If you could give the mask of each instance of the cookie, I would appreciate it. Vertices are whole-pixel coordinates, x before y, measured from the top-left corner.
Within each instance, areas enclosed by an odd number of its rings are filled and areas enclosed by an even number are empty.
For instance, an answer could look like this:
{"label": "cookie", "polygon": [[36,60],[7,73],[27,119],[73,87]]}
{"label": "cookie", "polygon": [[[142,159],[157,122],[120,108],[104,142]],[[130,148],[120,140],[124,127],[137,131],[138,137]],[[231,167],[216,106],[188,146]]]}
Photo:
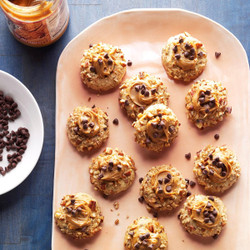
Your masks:
{"label": "cookie", "polygon": [[167,88],[160,79],[154,76],[144,72],[140,72],[139,74],[132,77],[132,78],[128,79],[121,85],[120,89],[120,93],[119,102],[122,109],[126,112],[127,116],[135,120],[138,114],[143,112],[148,106],[159,103],[163,104],[168,105],[169,95],[167,91]]}
{"label": "cookie", "polygon": [[118,86],[121,82],[126,72],[126,62],[124,58],[124,55],[120,48],[107,44],[101,43],[91,45],[89,49],[85,50],[82,57],[81,62],[80,72],[82,83],[91,89],[97,91],[101,92],[102,91],[106,91],[114,88]]}
{"label": "cookie", "polygon": [[88,194],[84,193],[77,193],[74,195],[67,195],[63,197],[59,208],[55,211],[54,216],[55,222],[61,231],[61,232],[70,236],[75,239],[85,239],[91,237],[95,234],[102,229],[101,224],[104,218],[102,215],[100,208],[96,200]]}
{"label": "cookie", "polygon": [[134,181],[136,173],[135,163],[131,157],[127,155],[121,150],[117,149],[113,149],[108,146],[100,155],[92,159],[92,163],[89,169],[91,183],[94,185],[95,189],[101,192],[106,195],[112,195],[117,194],[127,189],[131,186]]}
{"label": "cookie", "polygon": [[149,170],[142,182],[140,188],[140,195],[145,202],[147,206],[147,210],[150,212],[167,211],[171,211],[178,207],[187,194],[186,182],[179,171],[175,168],[170,165],[163,165],[154,167]]}
{"label": "cookie", "polygon": [[204,45],[200,41],[193,37],[189,33],[185,32],[170,38],[165,45],[162,50],[162,63],[165,69],[168,76],[176,80],[181,80],[187,82],[197,78],[203,71],[206,65],[207,61],[207,54]]}
{"label": "cookie", "polygon": [[216,147],[209,145],[197,153],[195,158],[194,167],[193,171],[198,183],[203,186],[204,186],[205,190],[214,193],[221,193],[228,189],[237,181],[240,176],[240,167],[239,163],[236,158],[235,154],[229,149],[225,146]]}
{"label": "cookie", "polygon": [[187,114],[188,118],[192,121],[197,128],[201,129],[215,125],[224,119],[224,117],[231,113],[232,108],[228,106],[227,93],[226,88],[222,86],[221,82],[217,82],[209,80],[202,80],[194,83],[188,92],[185,98],[186,102],[185,106],[187,110]]}
{"label": "cookie", "polygon": [[69,139],[73,146],[75,146],[78,151],[84,152],[89,151],[93,149],[99,148],[109,137],[108,119],[107,113],[96,107],[92,108],[83,106],[81,107],[76,107],[70,115],[67,121],[67,134]]}
{"label": "cookie", "polygon": [[182,225],[188,233],[203,237],[212,237],[217,238],[221,232],[223,227],[227,224],[227,218],[226,209],[221,199],[215,196],[195,195],[189,196],[184,204],[184,207],[180,211],[179,216],[178,216]]}
{"label": "cookie", "polygon": [[159,250],[167,250],[168,248],[168,243],[167,234],[166,234],[163,226],[159,223],[157,219],[153,219],[146,217],[141,217],[137,219],[127,228],[125,235],[124,244],[125,249],[128,250],[140,249],[142,250],[146,249]]}
{"label": "cookie", "polygon": [[169,147],[172,142],[177,136],[180,123],[179,122],[176,116],[171,109],[166,106],[162,104],[155,104],[148,107],[143,113],[138,115],[137,120],[131,125],[136,129],[135,136],[135,140],[139,145],[152,151],[162,151],[164,147]]}

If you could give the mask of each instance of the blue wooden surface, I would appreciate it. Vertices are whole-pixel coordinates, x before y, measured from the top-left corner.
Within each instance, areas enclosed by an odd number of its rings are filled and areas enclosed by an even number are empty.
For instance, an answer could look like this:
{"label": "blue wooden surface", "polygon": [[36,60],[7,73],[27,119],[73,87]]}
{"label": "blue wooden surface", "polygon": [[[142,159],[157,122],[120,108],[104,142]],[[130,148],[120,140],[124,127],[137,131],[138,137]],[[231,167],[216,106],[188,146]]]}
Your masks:
{"label": "blue wooden surface", "polygon": [[52,210],[53,182],[55,142],[55,78],[57,61],[62,51],[68,42],[81,31],[94,22],[103,17],[114,13],[120,11],[132,8],[180,8],[196,12],[206,16],[221,24],[235,35],[241,41],[250,59],[250,46],[249,42],[250,38],[249,32],[250,28],[250,0],[226,0],[222,1],[214,0],[207,1],[197,0],[185,0],[181,1],[161,0],[132,0],[128,1],[120,0],[68,0],[71,15],[68,29],[62,38],[55,44],[45,48],[37,49],[27,47],[17,42],[12,36],[8,30],[3,13],[0,11],[0,69],[8,72],[22,81],[29,89],[36,99],[39,105],[43,116],[45,128],[45,138],[43,150],[41,156],[37,165],[29,177],[18,187],[6,194],[0,196],[0,250],[17,250],[21,249],[28,250],[51,249],[51,232]]}

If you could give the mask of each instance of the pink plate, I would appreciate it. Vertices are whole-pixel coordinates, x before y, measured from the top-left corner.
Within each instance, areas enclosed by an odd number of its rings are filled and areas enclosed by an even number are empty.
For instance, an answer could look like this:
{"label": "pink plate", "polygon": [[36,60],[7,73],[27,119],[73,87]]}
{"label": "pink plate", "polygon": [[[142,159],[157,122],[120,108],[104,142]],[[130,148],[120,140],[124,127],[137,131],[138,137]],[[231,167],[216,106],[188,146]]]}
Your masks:
{"label": "pink plate", "polygon": [[[242,174],[238,182],[231,189],[221,196],[228,210],[228,223],[217,240],[209,239],[202,240],[187,234],[177,219],[178,209],[172,215],[159,215],[159,221],[165,227],[169,240],[169,249],[218,249],[249,249],[250,243],[249,231],[250,219],[249,152],[249,75],[249,68],[246,53],[238,40],[228,31],[220,25],[200,15],[179,9],[140,9],[122,12],[100,20],[86,29],[70,42],[61,55],[58,64],[56,80],[56,143],[53,209],[57,208],[63,195],[78,192],[85,192],[90,194],[98,200],[104,215],[103,230],[93,238],[85,241],[74,241],[63,235],[53,223],[52,248],[58,250],[76,249],[107,250],[116,250],[123,249],[123,239],[126,228],[139,216],[153,216],[147,212],[145,205],[138,202],[139,190],[138,178],[143,177],[151,167],[161,164],[171,164],[180,170],[185,178],[194,179],[192,171],[194,155],[199,150],[208,144],[221,145],[225,144],[237,154],[242,168]],[[119,90],[117,89],[111,93],[100,95],[94,94],[82,86],[79,74],[80,60],[84,49],[88,48],[89,43],[104,42],[119,46],[125,54],[126,58],[132,61],[133,65],[127,68],[126,79],[143,70],[161,78],[166,85],[170,94],[170,106],[179,118],[181,125],[178,138],[174,142],[172,146],[161,153],[151,153],[137,145],[134,141],[134,130],[131,126],[131,121],[124,115],[119,106],[118,101]],[[184,105],[184,98],[191,84],[176,83],[167,77],[161,63],[161,50],[169,37],[185,31],[203,42],[208,52],[208,63],[204,71],[198,79],[210,79],[222,82],[228,91],[229,104],[234,108],[232,114],[219,125],[211,129],[199,131],[187,120]],[[95,191],[90,183],[88,169],[92,158],[98,155],[106,146],[118,147],[134,158],[137,169],[137,179],[130,189],[114,199],[104,199],[101,194]],[[95,104],[109,114],[110,136],[106,144],[99,150],[85,155],[78,153],[69,143],[66,133],[66,123],[68,115],[76,106],[83,105],[91,106]],[[190,191],[194,193],[204,193],[202,189],[197,186]],[[113,201],[119,201],[120,206],[119,210],[114,210]],[[190,151],[192,155],[191,161],[186,160],[184,155]],[[119,118],[119,125],[115,126],[112,122],[114,118]],[[215,51],[222,53],[217,60],[214,55]],[[220,139],[216,141],[213,136],[218,132]],[[119,225],[114,225],[115,219],[119,219]],[[87,101],[90,96],[92,101]]]}

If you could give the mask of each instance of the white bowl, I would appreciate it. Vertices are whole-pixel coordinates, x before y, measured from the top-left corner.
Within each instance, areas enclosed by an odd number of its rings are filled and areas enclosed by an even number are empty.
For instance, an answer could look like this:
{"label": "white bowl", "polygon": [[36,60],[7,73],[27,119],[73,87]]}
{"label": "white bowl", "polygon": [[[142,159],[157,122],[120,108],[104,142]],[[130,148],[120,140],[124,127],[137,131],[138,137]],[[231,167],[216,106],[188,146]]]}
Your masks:
{"label": "white bowl", "polygon": [[[18,105],[18,107],[21,112],[21,116],[13,122],[9,122],[9,131],[13,130],[16,131],[20,127],[25,127],[29,130],[30,136],[27,145],[27,149],[23,155],[22,161],[18,163],[16,167],[9,172],[5,174],[5,176],[0,175],[0,195],[5,193],[11,190],[17,186],[25,180],[31,172],[35,166],[40,156],[43,144],[44,136],[44,129],[42,116],[38,105],[32,94],[30,92],[21,82],[11,75],[3,71],[0,71],[0,88],[4,93],[4,94],[12,97]],[[15,152],[13,151],[7,152],[5,147],[2,156],[3,154],[3,159],[0,163],[0,167],[6,167],[8,164],[7,158],[7,154],[11,154]]]}

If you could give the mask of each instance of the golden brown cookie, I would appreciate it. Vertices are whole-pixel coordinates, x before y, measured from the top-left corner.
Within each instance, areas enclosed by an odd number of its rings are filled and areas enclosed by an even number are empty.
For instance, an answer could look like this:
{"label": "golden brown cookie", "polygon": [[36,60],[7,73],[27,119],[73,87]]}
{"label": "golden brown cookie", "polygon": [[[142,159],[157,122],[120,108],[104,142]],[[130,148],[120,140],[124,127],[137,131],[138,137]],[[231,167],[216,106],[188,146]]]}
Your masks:
{"label": "golden brown cookie", "polygon": [[188,82],[198,77],[203,71],[206,65],[207,61],[207,56],[206,51],[204,45],[200,41],[193,37],[189,33],[185,32],[170,38],[165,45],[162,50],[162,63],[169,77],[174,79],[183,81]]}
{"label": "golden brown cookie", "polygon": [[163,165],[154,167],[149,170],[142,182],[140,188],[140,195],[146,203],[148,211],[158,212],[159,211],[171,211],[180,205],[180,204],[187,194],[186,182],[179,171],[175,168],[170,165]]}
{"label": "golden brown cookie", "polygon": [[185,106],[188,112],[187,113],[188,118],[194,123],[197,128],[202,129],[207,127],[212,126],[223,120],[225,116],[231,113],[232,108],[227,106],[228,105],[227,96],[227,92],[225,87],[223,87],[221,83],[209,80],[201,80],[194,83],[191,88],[188,92],[185,99],[187,104]]}
{"label": "golden brown cookie", "polygon": [[91,237],[103,228],[100,226],[103,221],[104,217],[103,217],[99,206],[97,202],[94,198],[89,195],[85,193],[77,193],[74,195],[67,195],[63,197],[59,208],[55,211],[54,216],[55,222],[61,231],[61,232],[66,234],[76,239],[83,239]]}
{"label": "golden brown cookie", "polygon": [[108,122],[108,118],[107,113],[96,107],[92,108],[87,107],[83,106],[84,107],[76,107],[70,115],[67,122],[67,131],[68,137],[71,143],[75,146],[77,150],[83,152],[98,148],[108,139],[109,135]]}
{"label": "golden brown cookie", "polygon": [[173,140],[177,137],[179,126],[179,122],[176,116],[171,109],[166,106],[162,104],[155,104],[148,107],[143,113],[138,115],[137,119],[132,126],[136,129],[135,136],[135,141],[140,145],[152,151],[162,151],[164,147],[169,147]]}
{"label": "golden brown cookie", "polygon": [[141,217],[137,219],[127,228],[125,235],[124,244],[124,246],[126,250],[132,250],[136,249],[143,250],[147,249],[158,250],[167,250],[168,248],[168,243],[167,234],[166,234],[163,226],[159,223],[157,219],[153,219],[146,217]]}
{"label": "golden brown cookie", "polygon": [[107,147],[100,155],[92,159],[92,163],[89,169],[91,183],[94,185],[95,189],[100,191],[106,195],[112,195],[117,194],[127,189],[131,186],[134,181],[136,173],[134,172],[136,171],[135,164],[132,158],[124,153],[124,152],[118,149],[114,149]]}
{"label": "golden brown cookie", "polygon": [[144,72],[140,72],[139,74],[132,77],[132,78],[128,79],[121,85],[120,89],[120,93],[119,102],[121,107],[126,113],[129,117],[135,120],[138,114],[143,112],[148,106],[159,103],[163,104],[168,105],[169,94],[168,94],[166,85],[164,85],[162,81],[158,78],[154,76]]}
{"label": "golden brown cookie", "polygon": [[121,83],[122,79],[126,72],[126,62],[124,58],[124,55],[120,48],[107,44],[102,43],[98,43],[93,45],[88,49],[84,51],[83,56],[81,60],[81,75],[82,83],[88,87],[96,91],[106,91],[112,89],[116,87]]}
{"label": "golden brown cookie", "polygon": [[221,232],[223,227],[227,224],[227,218],[226,209],[221,199],[215,196],[195,195],[189,196],[184,204],[184,207],[180,211],[179,216],[178,216],[182,225],[188,233],[196,235],[203,237],[212,237],[217,238]]}
{"label": "golden brown cookie", "polygon": [[237,181],[240,176],[240,166],[233,152],[225,146],[216,147],[209,145],[197,153],[195,158],[194,167],[193,171],[198,183],[203,186],[204,186],[205,190],[214,193],[221,193],[228,189]]}

